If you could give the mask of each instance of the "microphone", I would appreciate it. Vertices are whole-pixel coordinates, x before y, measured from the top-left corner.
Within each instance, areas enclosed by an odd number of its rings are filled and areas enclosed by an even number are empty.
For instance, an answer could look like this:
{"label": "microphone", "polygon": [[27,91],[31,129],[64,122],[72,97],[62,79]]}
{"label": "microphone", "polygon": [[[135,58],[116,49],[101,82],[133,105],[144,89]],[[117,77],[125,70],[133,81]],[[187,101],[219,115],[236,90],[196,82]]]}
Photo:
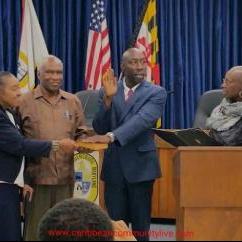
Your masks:
{"label": "microphone", "polygon": [[170,95],[175,93],[175,91],[173,90],[169,90],[168,92],[167,90],[167,95]]}

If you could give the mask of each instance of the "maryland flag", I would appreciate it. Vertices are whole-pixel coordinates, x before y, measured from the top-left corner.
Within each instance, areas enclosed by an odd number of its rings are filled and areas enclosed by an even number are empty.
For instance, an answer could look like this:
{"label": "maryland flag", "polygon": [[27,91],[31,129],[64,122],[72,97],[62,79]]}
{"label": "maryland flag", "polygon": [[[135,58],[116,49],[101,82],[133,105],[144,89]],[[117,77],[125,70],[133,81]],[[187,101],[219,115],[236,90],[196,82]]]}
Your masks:
{"label": "maryland flag", "polygon": [[156,19],[156,0],[150,0],[145,2],[144,10],[143,11],[138,25],[135,32],[136,32],[136,36],[137,36],[133,45],[138,48],[144,51],[148,61],[147,80],[152,82],[155,84],[160,85],[160,72],[158,60],[159,43],[158,42],[158,29]]}
{"label": "maryland flag", "polygon": [[18,70],[17,77],[19,81],[22,92],[26,92],[33,89],[35,86],[35,69],[44,57],[48,55],[48,52],[37,17],[32,1],[33,0],[22,0],[22,29],[20,47],[18,65]]}
{"label": "maryland flag", "polygon": [[[142,50],[145,54],[148,62],[147,75],[146,80],[152,82],[157,85],[160,85],[160,71],[158,59],[159,46],[158,37],[158,28],[156,18],[156,0],[147,0],[144,5],[144,9],[143,9],[137,28],[136,26],[135,37],[133,41],[132,45]],[[162,126],[162,122],[161,118],[156,122],[156,127],[159,128]]]}

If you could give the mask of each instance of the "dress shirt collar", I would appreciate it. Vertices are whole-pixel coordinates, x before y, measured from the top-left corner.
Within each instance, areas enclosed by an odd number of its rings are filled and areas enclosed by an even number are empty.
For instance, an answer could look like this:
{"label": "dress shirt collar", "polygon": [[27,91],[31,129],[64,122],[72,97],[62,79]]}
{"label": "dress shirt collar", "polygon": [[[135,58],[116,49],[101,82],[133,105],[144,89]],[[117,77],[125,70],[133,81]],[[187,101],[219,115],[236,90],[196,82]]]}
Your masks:
{"label": "dress shirt collar", "polygon": [[[125,93],[128,93],[130,89],[127,85],[126,82],[125,77],[123,80],[123,84]],[[136,85],[132,88],[131,88],[134,93],[135,91],[140,85],[140,83]]]}
{"label": "dress shirt collar", "polygon": [[[43,93],[39,85],[38,85],[34,91],[34,98],[37,99],[41,97],[43,97]],[[66,95],[66,93],[64,91],[60,90],[58,95],[62,98],[67,99],[69,99],[68,95]]]}

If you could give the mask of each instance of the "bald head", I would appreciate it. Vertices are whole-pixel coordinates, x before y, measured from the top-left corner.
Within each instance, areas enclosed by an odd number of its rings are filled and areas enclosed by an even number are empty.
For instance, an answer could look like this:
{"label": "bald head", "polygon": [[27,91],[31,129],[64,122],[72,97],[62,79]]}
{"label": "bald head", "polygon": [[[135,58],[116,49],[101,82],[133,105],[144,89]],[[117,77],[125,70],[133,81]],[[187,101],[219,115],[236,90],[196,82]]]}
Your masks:
{"label": "bald head", "polygon": [[145,56],[142,50],[135,48],[130,48],[124,52],[122,59],[121,68],[124,78],[125,76],[126,85],[130,88],[134,87],[135,86],[145,80],[147,73],[147,61]]}
{"label": "bald head", "polygon": [[233,102],[240,101],[242,101],[242,66],[236,66],[227,71],[227,72],[223,81],[222,87],[223,89],[224,96],[229,99]]}
{"label": "bald head", "polygon": [[40,80],[40,84],[41,88],[45,90],[48,94],[49,95],[57,95],[59,92],[60,88],[62,84],[63,76],[63,64],[61,60],[57,57],[52,55],[49,55],[43,59],[38,68],[38,79]]}
{"label": "bald head", "polygon": [[235,80],[238,81],[242,83],[242,66],[237,66],[233,67],[226,73],[232,75]]}
{"label": "bald head", "polygon": [[229,71],[229,72],[238,71],[242,72],[242,66],[236,66],[232,67]]}
{"label": "bald head", "polygon": [[43,71],[41,70],[50,64],[54,63],[57,64],[61,65],[63,68],[63,64],[61,60],[57,57],[53,55],[49,55],[45,57],[44,57],[38,67],[37,66],[38,71]]}
{"label": "bald head", "polygon": [[133,58],[131,57],[137,54],[142,56],[145,57],[143,51],[137,48],[130,48],[126,50],[123,54],[122,59],[122,63],[126,62],[130,59]]}

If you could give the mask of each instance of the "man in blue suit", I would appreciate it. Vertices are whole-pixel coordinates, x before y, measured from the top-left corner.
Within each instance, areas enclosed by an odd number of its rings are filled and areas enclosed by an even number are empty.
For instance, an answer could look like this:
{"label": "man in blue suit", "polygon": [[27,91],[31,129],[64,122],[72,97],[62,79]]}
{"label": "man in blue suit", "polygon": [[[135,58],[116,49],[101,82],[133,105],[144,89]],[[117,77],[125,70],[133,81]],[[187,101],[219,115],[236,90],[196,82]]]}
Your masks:
{"label": "man in blue suit", "polygon": [[93,126],[98,135],[88,139],[89,142],[102,142],[110,144],[108,149],[105,153],[103,164],[101,177],[105,183],[105,201],[108,212],[110,216],[113,220],[123,220],[127,223],[131,222],[134,234],[138,240],[149,240],[148,233],[150,226],[151,200],[154,180],[160,176],[160,168],[151,128],[155,126],[157,120],[161,117],[166,100],[166,92],[164,88],[157,86],[145,81],[147,68],[147,61],[142,51],[135,48],[130,48],[123,55],[121,68],[123,77],[118,83],[110,70],[102,81],[103,88],[100,92],[100,105],[99,110],[93,122]]}
{"label": "man in blue suit", "polygon": [[19,187],[23,185],[23,173],[24,163],[23,156],[35,157],[46,156],[48,157],[50,152],[54,152],[60,148],[66,152],[73,152],[76,147],[74,141],[68,139],[64,139],[59,141],[41,141],[26,139],[22,136],[19,127],[19,123],[13,111],[19,104],[21,96],[20,89],[16,78],[10,72],[0,72],[0,152],[0,241],[21,241],[21,235],[20,204],[20,191]]}

